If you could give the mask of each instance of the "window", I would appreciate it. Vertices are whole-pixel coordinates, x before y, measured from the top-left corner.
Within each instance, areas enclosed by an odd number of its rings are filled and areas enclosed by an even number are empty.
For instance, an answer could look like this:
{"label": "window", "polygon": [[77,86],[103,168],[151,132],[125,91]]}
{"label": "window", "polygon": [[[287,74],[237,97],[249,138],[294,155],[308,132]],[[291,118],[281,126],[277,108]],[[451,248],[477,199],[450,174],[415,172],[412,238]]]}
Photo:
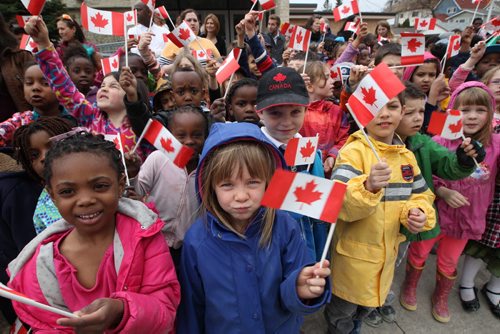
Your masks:
{"label": "window", "polygon": [[414,11],[413,13],[412,11],[412,17],[418,17],[419,16],[419,12],[418,11]]}
{"label": "window", "polygon": [[447,14],[451,14],[456,13],[457,9],[456,7],[452,7],[447,9]]}

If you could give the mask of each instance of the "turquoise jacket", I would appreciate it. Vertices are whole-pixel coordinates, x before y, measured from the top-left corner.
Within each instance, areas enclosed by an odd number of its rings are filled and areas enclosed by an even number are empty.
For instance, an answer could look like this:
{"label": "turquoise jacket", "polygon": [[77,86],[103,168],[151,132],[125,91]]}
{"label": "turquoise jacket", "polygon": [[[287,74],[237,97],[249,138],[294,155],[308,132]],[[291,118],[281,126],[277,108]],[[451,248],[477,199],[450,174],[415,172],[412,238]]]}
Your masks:
{"label": "turquoise jacket", "polygon": [[[406,147],[413,152],[415,156],[422,175],[430,189],[434,192],[434,188],[432,176],[435,175],[443,179],[452,180],[456,180],[464,178],[470,175],[474,171],[475,166],[469,168],[461,166],[458,162],[455,152],[449,150],[445,147],[438,144],[432,140],[429,136],[418,133],[406,139]],[[436,224],[434,228],[428,231],[410,235],[406,234],[408,241],[414,241],[427,240],[436,237],[440,232],[439,224]],[[438,218],[436,213],[436,222],[439,222]]]}

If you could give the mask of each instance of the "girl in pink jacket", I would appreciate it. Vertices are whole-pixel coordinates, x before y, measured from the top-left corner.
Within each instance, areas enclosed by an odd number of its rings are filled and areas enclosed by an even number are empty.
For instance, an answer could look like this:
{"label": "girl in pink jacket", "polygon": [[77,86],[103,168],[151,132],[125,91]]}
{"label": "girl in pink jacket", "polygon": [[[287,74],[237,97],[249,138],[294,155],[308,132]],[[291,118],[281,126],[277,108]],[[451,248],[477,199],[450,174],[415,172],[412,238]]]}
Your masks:
{"label": "girl in pink jacket", "polygon": [[50,226],[29,243],[9,265],[10,287],[39,302],[71,312],[75,312],[78,318],[62,318],[55,314],[13,301],[14,308],[21,321],[30,326],[37,333],[71,333],[75,330],[114,333],[164,333],[173,331],[176,310],[180,300],[180,288],[166,242],[161,233],[164,224],[153,211],[140,202],[120,197],[124,190],[124,169],[119,152],[113,143],[84,132],[74,135],[55,143],[46,156],[44,167],[44,175],[48,191],[63,218]]}

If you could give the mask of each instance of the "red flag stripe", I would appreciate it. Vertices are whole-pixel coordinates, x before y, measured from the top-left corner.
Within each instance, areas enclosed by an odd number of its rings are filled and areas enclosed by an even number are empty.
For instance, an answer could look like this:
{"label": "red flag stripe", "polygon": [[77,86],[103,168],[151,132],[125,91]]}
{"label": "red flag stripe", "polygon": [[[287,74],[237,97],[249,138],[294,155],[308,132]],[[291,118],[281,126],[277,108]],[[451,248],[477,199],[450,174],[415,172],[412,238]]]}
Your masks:
{"label": "red flag stripe", "polygon": [[446,122],[447,114],[443,112],[432,112],[429,124],[427,131],[428,132],[435,135],[441,135],[442,131],[443,128]]}
{"label": "red flag stripe", "polygon": [[163,125],[159,122],[155,120],[154,119],[147,130],[146,134],[144,135],[144,139],[145,139],[153,145],[154,145],[157,138],[159,134],[162,130],[163,129]]}
{"label": "red flag stripe", "polygon": [[285,161],[288,166],[295,166],[296,154],[298,147],[299,142],[299,138],[293,138],[288,142],[284,155]]}
{"label": "red flag stripe", "polygon": [[324,206],[324,209],[319,219],[326,222],[334,223],[336,220],[341,209],[343,204],[343,200],[339,200],[337,193],[345,193],[347,185],[343,183],[339,182],[335,182],[329,194],[326,202]]}
{"label": "red flag stripe", "polygon": [[393,92],[397,89],[398,93],[394,95],[396,95],[400,92],[406,88],[399,80],[396,82],[393,81],[393,76],[387,76],[383,73],[388,73],[384,69],[385,67],[387,71],[391,71],[385,63],[380,63],[370,74],[375,81],[376,81],[378,85],[386,96],[394,96]]}
{"label": "red flag stripe", "polygon": [[84,1],[81,6],[80,11],[81,19],[80,17],[81,23],[81,24],[83,27],[87,27],[89,26],[88,21],[88,13],[87,6]]}
{"label": "red flag stripe", "polygon": [[275,189],[272,193],[266,192],[262,200],[261,205],[268,206],[274,208],[280,208],[282,205],[290,189],[295,178],[295,174],[293,173],[287,172],[281,169],[275,171],[272,179],[267,188]]}
{"label": "red flag stripe", "polygon": [[420,64],[424,62],[424,55],[419,55],[415,56],[407,56],[401,57],[401,65],[405,65]]}
{"label": "red flag stripe", "polygon": [[21,1],[30,14],[35,15],[39,15],[41,12],[44,6],[46,0],[21,0]]}
{"label": "red flag stripe", "polygon": [[194,153],[194,150],[186,146],[182,145],[180,150],[177,154],[174,160],[174,164],[182,168],[187,165],[187,164],[191,158],[191,157]]}
{"label": "red flag stripe", "polygon": [[349,105],[355,114],[359,122],[364,126],[370,122],[374,117],[374,115],[368,110],[366,108],[357,98],[354,98],[349,100]]}

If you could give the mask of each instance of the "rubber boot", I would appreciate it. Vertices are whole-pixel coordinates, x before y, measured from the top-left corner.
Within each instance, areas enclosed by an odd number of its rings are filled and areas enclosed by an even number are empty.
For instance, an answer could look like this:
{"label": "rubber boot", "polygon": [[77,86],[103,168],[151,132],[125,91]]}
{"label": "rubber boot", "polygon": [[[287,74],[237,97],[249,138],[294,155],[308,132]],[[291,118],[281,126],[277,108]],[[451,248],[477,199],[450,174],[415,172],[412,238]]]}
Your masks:
{"label": "rubber boot", "polygon": [[415,311],[417,308],[417,285],[423,271],[424,266],[420,267],[415,266],[408,261],[406,267],[406,274],[405,279],[401,287],[400,296],[400,304],[406,309],[410,311]]}
{"label": "rubber boot", "polygon": [[450,316],[448,306],[448,297],[457,277],[456,272],[451,277],[444,274],[437,270],[436,279],[436,286],[434,292],[432,296],[432,314],[435,319],[440,322],[445,323],[449,322]]}

